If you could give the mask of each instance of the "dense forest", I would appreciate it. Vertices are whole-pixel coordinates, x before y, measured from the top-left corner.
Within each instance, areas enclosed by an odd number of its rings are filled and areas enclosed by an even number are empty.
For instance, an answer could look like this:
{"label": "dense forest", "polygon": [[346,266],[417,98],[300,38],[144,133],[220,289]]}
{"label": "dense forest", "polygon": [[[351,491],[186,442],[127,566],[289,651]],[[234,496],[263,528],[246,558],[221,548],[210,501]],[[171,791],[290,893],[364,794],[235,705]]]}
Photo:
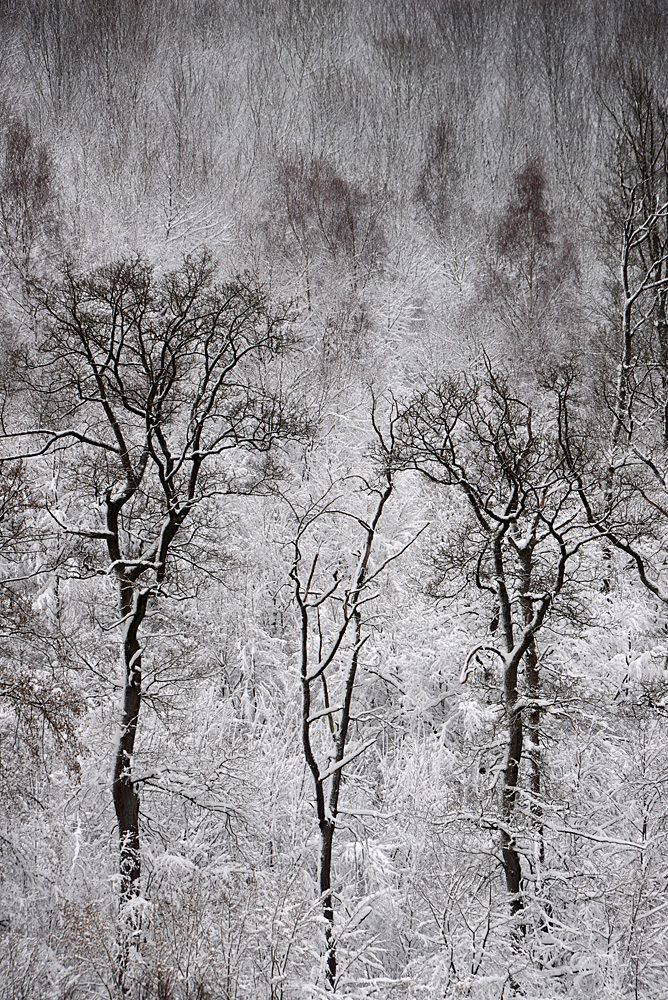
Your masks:
{"label": "dense forest", "polygon": [[335,994],[357,1000],[668,998],[668,63],[668,12],[662,0],[4,0],[0,5],[0,996],[4,1000],[315,1000]]}

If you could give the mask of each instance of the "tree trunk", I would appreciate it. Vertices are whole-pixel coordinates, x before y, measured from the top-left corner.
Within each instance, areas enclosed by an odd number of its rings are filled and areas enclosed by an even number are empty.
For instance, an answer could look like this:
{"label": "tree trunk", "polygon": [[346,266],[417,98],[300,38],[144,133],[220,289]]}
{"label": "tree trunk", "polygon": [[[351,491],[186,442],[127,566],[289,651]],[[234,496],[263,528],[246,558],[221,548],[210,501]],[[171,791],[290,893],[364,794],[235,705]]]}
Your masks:
{"label": "tree trunk", "polygon": [[[332,845],[338,812],[338,805],[342,776],[342,767],[333,773],[329,799],[329,815],[320,824],[321,841],[320,888],[325,924],[326,957],[325,968],[326,984],[329,989],[334,989],[337,965],[333,905],[331,886]],[[362,621],[359,609],[353,612],[354,628],[354,643],[350,666],[346,682],[346,688],[340,724],[335,744],[335,761],[339,762],[344,758],[350,719],[352,699],[359,660]],[[354,602],[358,601],[366,572],[362,571],[357,581],[358,586],[352,597]]]}
{"label": "tree trunk", "polygon": [[[504,781],[502,797],[502,810],[504,822],[507,828],[514,824],[514,819],[518,780],[523,741],[523,731],[521,713],[506,699],[507,703],[506,712],[508,724],[508,743],[506,764],[504,770]],[[501,836],[503,864],[507,888],[510,898],[510,908],[513,915],[517,914],[523,907],[521,891],[522,877],[520,858],[515,845],[515,840],[510,830],[504,829]],[[512,685],[512,681],[504,683],[504,687],[507,691]]]}
{"label": "tree trunk", "polygon": [[[537,702],[540,695],[540,677],[536,644],[533,638],[525,655],[525,661],[527,693],[530,703],[527,736],[529,745],[530,781],[531,801],[530,806],[538,839],[538,850],[537,865],[542,868],[544,860],[544,847],[542,809],[540,802],[541,788],[541,753],[540,734],[541,710]],[[526,595],[530,592],[533,563],[533,545],[529,544],[517,550],[520,567],[519,591],[524,625],[529,626],[533,618],[533,607]]]}
{"label": "tree trunk", "polygon": [[[333,989],[336,976],[336,947],[334,935],[334,916],[331,883],[332,850],[335,822],[333,817],[328,817],[325,802],[323,784],[311,744],[309,718],[311,706],[311,690],[308,675],[308,609],[302,600],[300,604],[301,619],[301,647],[302,719],[302,743],[306,762],[313,776],[316,795],[316,812],[320,835],[320,851],[318,876],[320,896],[325,927],[325,981],[327,989]],[[298,600],[301,593],[297,590]]]}
{"label": "tree trunk", "polygon": [[112,791],[119,832],[121,889],[120,894],[121,909],[139,895],[141,867],[139,835],[139,797],[132,778],[133,755],[142,695],[141,648],[138,639],[138,630],[145,616],[150,591],[146,589],[133,593],[133,586],[124,580],[120,585],[120,606],[122,618],[126,621],[123,651],[124,669],[124,682],[120,737],[115,758]]}
{"label": "tree trunk", "polygon": [[333,990],[335,985],[337,967],[336,946],[334,934],[334,919],[333,902],[331,890],[331,872],[333,839],[335,824],[333,819],[323,818],[319,825],[320,829],[321,843],[319,874],[319,887],[325,924],[325,981],[327,989]]}
{"label": "tree trunk", "polygon": [[[631,378],[633,369],[634,345],[633,309],[636,299],[632,286],[631,265],[631,249],[636,206],[633,199],[624,226],[624,235],[620,265],[622,289],[624,298],[621,316],[621,349],[610,436],[610,462],[606,470],[603,485],[604,500],[606,513],[613,506],[616,452],[623,436],[627,445],[631,441],[632,425],[632,408],[633,404]],[[612,548],[609,541],[604,538],[602,542],[602,552],[604,568],[601,590],[606,594],[611,591],[612,561]]]}
{"label": "tree trunk", "polygon": [[131,583],[123,579],[120,583],[120,610],[126,629],[123,647],[124,681],[120,737],[114,763],[112,792],[119,834],[119,866],[120,878],[118,944],[115,972],[116,983],[123,995],[127,992],[125,978],[130,947],[137,944],[140,927],[139,913],[130,905],[139,897],[141,868],[139,828],[139,812],[140,800],[132,777],[133,755],[142,695],[141,650],[137,633],[145,615],[150,589],[134,591]]}
{"label": "tree trunk", "polygon": [[121,908],[139,893],[140,868],[139,831],[139,797],[132,781],[131,769],[141,700],[141,681],[136,659],[132,669],[129,664],[133,662],[132,651],[125,646],[125,674],[120,737],[115,758],[113,784],[113,797],[119,832],[121,889],[120,894]]}
{"label": "tree trunk", "polygon": [[503,772],[502,813],[504,827],[501,832],[502,858],[506,884],[510,899],[510,909],[513,916],[522,910],[523,904],[521,892],[522,880],[521,864],[511,829],[514,823],[518,781],[523,742],[522,711],[517,709],[518,694],[517,685],[518,662],[515,654],[511,604],[506,585],[503,551],[503,538],[506,530],[505,526],[496,532],[493,542],[494,563],[500,620],[505,648],[503,688],[503,698],[508,730],[506,761]]}
{"label": "tree trunk", "polygon": [[664,447],[668,447],[668,318],[666,314],[666,293],[662,291],[658,296],[657,305],[657,317],[655,321],[658,336],[660,365],[661,389],[662,435]]}

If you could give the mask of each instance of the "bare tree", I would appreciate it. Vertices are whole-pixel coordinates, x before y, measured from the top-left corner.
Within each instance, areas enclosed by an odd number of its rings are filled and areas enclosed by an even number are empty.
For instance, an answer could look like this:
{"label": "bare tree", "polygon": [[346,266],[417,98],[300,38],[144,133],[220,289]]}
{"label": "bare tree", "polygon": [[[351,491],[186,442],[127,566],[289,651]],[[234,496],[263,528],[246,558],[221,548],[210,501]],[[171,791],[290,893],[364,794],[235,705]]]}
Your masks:
{"label": "bare tree", "polygon": [[667,469],[665,458],[668,444],[668,115],[649,73],[635,62],[623,70],[616,102],[607,108],[616,130],[616,163],[601,218],[605,239],[605,258],[611,275],[608,319],[610,330],[612,364],[603,383],[603,399],[609,419],[601,421],[596,431],[597,448],[585,447],[583,440],[584,422],[568,392],[561,397],[560,437],[564,455],[590,523],[601,533],[607,566],[603,587],[610,590],[612,549],[623,551],[633,559],[645,587],[664,602],[661,562],[655,559],[656,541],[665,530]]}
{"label": "bare tree", "polygon": [[[466,680],[491,657],[502,664],[502,698],[506,727],[505,754],[501,770],[500,814],[497,824],[500,836],[502,862],[512,915],[518,916],[518,929],[523,933],[526,890],[523,878],[520,816],[523,800],[528,800],[539,850],[523,854],[530,865],[532,852],[541,867],[544,856],[541,785],[542,760],[541,729],[544,701],[536,639],[570,580],[568,570],[583,545],[595,535],[578,512],[578,502],[553,433],[513,391],[508,382],[495,374],[487,362],[482,377],[460,376],[432,384],[409,401],[403,416],[403,463],[439,486],[458,489],[465,497],[473,517],[460,553],[447,553],[444,574],[454,573],[456,593],[469,583],[491,597],[489,633],[472,651],[461,676]],[[529,767],[528,796],[521,790],[521,764],[527,755]],[[534,885],[541,888],[541,871],[533,871]],[[549,903],[539,902],[546,920]],[[524,661],[524,684],[519,670]],[[530,745],[525,755],[525,735]]]}
{"label": "bare tree", "polygon": [[[293,543],[294,556],[290,576],[299,614],[300,630],[299,656],[301,688],[302,742],[304,757],[313,779],[320,841],[318,879],[325,930],[325,985],[334,991],[337,980],[337,950],[332,883],[333,848],[344,769],[376,742],[377,731],[352,748],[347,744],[353,716],[353,703],[360,664],[360,653],[372,634],[367,607],[378,598],[377,581],[384,569],[407,550],[417,535],[378,562],[373,561],[380,521],[394,490],[393,462],[395,449],[394,427],[398,414],[393,412],[388,433],[384,435],[376,423],[374,407],[373,421],[383,468],[378,484],[359,479],[364,511],[342,510],[333,489],[299,517],[297,533]],[[328,564],[323,572],[321,556],[323,552],[317,541],[313,552],[313,530],[325,521],[333,520],[343,540],[327,553]],[[315,734],[316,723],[327,728],[324,744],[325,759],[319,761],[318,745],[323,745],[322,732]],[[306,544],[313,553],[303,565]],[[316,703],[319,689],[321,707]]]}
{"label": "bare tree", "polygon": [[668,115],[647,73],[641,67],[632,65],[622,83],[618,106],[610,110],[617,130],[617,173],[606,203],[605,221],[613,264],[613,316],[619,319],[619,364],[615,395],[611,402],[614,414],[611,430],[611,448],[613,452],[629,437],[640,416],[638,407],[658,407],[664,441],[668,442]]}
{"label": "bare tree", "polygon": [[176,561],[189,544],[181,529],[216,495],[256,490],[271,472],[265,463],[236,477],[224,460],[227,453],[248,450],[267,454],[279,435],[289,432],[278,359],[287,344],[288,309],[272,309],[262,289],[247,276],[222,285],[215,284],[213,262],[205,254],[185,260],[179,271],[159,276],[139,258],[121,261],[86,274],[66,265],[61,282],[30,287],[37,325],[35,350],[25,350],[18,375],[24,404],[36,414],[35,426],[12,423],[17,398],[6,407],[3,428],[4,462],[13,452],[32,462],[49,453],[60,453],[71,501],[68,513],[50,512],[58,530],[99,545],[99,569],[115,578],[122,640],[123,689],[119,739],[114,761],[112,789],[120,842],[120,913],[132,917],[132,904],[140,892],[140,799],[132,768],[142,697],[142,657],[147,640],[140,633],[150,602],[170,588],[169,560]]}

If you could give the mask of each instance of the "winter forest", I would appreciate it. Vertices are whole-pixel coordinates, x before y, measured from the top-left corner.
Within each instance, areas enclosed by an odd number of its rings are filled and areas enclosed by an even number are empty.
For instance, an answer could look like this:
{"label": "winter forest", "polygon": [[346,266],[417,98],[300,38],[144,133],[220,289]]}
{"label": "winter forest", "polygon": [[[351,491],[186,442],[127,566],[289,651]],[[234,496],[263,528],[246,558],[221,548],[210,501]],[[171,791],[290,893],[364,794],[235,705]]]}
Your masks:
{"label": "winter forest", "polygon": [[668,999],[668,10],[660,0],[7,0],[0,2],[0,999],[7,1000],[359,1000]]}

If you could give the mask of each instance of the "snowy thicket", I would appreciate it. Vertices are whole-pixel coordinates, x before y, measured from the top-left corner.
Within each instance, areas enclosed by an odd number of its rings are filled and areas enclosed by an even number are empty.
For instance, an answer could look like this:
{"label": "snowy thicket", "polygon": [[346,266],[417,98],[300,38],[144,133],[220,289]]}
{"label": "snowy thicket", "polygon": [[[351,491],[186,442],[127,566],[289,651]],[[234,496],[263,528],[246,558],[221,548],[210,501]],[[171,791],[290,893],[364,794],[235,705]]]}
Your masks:
{"label": "snowy thicket", "polygon": [[620,0],[426,0],[390,3],[337,0],[20,0],[0,5],[0,992],[1,1000],[313,1000],[335,994],[359,1000],[668,998],[668,146],[668,18],[661,3]]}

